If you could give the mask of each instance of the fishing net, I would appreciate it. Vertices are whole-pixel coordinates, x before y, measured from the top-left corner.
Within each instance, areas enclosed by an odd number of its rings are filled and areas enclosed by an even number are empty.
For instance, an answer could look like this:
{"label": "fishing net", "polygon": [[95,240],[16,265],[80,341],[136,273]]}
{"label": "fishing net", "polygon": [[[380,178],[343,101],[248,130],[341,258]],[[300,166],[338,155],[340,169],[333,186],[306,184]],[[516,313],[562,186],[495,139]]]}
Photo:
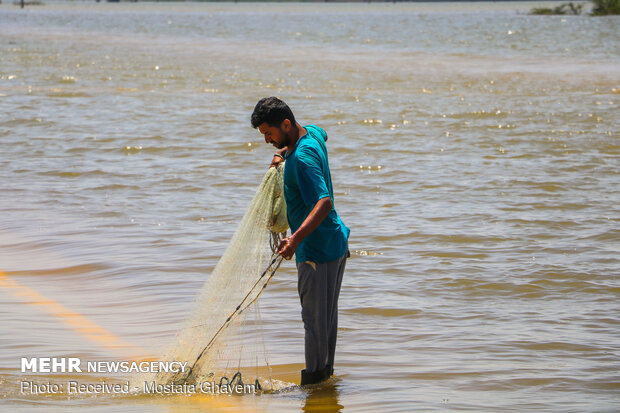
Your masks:
{"label": "fishing net", "polygon": [[257,300],[282,261],[282,257],[275,253],[279,241],[288,228],[283,190],[283,163],[277,168],[270,168],[264,177],[250,205],[223,255],[198,294],[195,306],[185,328],[178,333],[176,342],[162,360],[188,362],[186,371],[181,373],[161,372],[150,380],[158,384],[193,384],[208,381],[221,385],[254,384],[258,390],[267,390],[274,387],[262,334],[262,327]]}

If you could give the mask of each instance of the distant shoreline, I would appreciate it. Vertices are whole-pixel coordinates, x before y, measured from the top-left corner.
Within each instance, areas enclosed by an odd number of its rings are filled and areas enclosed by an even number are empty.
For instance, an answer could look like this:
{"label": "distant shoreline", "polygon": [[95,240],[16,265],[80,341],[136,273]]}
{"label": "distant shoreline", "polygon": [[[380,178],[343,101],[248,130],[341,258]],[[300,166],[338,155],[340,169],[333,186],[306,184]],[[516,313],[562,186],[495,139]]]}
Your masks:
{"label": "distant shoreline", "polygon": [[[257,3],[261,2],[268,3],[348,3],[352,2],[363,3],[498,3],[525,2],[540,3],[541,0],[274,0],[269,1],[257,0],[173,0],[103,0],[106,2],[196,2],[201,3],[205,2],[220,3]],[[566,0],[543,0],[541,2],[566,2]],[[573,3],[588,3],[590,0],[578,0]],[[57,1],[83,1],[87,2],[92,0],[56,0]],[[53,2],[55,0],[47,0]]]}
{"label": "distant shoreline", "polygon": [[[272,0],[268,1],[258,0],[98,0],[46,0],[42,3],[93,3],[97,2],[108,3],[146,3],[144,2],[153,3],[542,3],[566,3],[568,0]],[[575,0],[574,3],[589,3],[589,0]]]}

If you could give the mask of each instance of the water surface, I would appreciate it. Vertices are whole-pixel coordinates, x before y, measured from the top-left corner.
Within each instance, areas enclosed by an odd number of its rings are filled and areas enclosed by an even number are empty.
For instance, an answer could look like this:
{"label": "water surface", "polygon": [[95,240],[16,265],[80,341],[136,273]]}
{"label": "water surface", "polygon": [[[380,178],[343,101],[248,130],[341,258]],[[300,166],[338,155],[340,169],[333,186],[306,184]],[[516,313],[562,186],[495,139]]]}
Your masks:
{"label": "water surface", "polygon": [[[212,410],[285,411],[331,409],[354,411],[470,410],[477,411],[612,411],[620,409],[619,281],[620,53],[620,18],[526,16],[533,3],[349,4],[102,4],[94,3],[53,3],[21,10],[9,4],[0,5],[0,282],[0,381],[3,406],[14,411],[60,411],[83,406],[92,411],[173,411]],[[273,150],[248,123],[256,100],[274,94],[289,102],[301,124],[318,124],[329,133],[328,146],[338,212],[353,232],[340,303],[340,325],[335,381],[317,389],[259,396],[200,398],[31,396],[18,393],[20,357],[80,357],[91,360],[157,356],[167,346],[191,308],[195,294],[218,261],[265,171]],[[293,264],[284,265],[260,301],[270,361],[287,379],[303,366],[303,333]],[[36,375],[36,380],[64,380],[66,376]]]}

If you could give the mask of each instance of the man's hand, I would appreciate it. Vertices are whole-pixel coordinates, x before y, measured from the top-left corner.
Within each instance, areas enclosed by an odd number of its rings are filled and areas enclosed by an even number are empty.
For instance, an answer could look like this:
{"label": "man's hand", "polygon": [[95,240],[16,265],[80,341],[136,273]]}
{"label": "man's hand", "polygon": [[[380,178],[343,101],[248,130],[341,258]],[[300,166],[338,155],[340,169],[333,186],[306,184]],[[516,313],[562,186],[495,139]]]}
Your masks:
{"label": "man's hand", "polygon": [[273,158],[271,162],[270,167],[275,167],[277,168],[280,163],[284,161],[284,153],[286,153],[287,149],[287,147],[277,151]]}
{"label": "man's hand", "polygon": [[333,207],[330,197],[324,197],[318,201],[297,231],[290,236],[283,239],[280,244],[277,252],[286,259],[291,259],[300,243],[302,242],[305,237],[314,231],[327,216]]}
{"label": "man's hand", "polygon": [[294,234],[285,238],[281,241],[277,252],[284,258],[288,260],[292,258],[299,244],[299,242]]}

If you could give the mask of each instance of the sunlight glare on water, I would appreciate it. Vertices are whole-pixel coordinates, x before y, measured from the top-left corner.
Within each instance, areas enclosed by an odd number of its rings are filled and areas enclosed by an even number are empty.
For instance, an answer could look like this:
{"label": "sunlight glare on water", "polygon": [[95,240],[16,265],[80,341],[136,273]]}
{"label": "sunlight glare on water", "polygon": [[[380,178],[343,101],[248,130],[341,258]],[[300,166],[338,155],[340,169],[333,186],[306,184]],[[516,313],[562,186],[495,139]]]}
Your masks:
{"label": "sunlight glare on water", "polygon": [[[417,410],[526,411],[610,411],[619,410],[619,229],[620,19],[616,17],[528,16],[527,11],[538,3],[225,4],[193,3],[47,3],[22,10],[6,1],[0,7],[0,309],[0,392],[2,405],[15,411],[61,411],[86,405],[90,411],[256,410],[274,412],[331,410],[399,412]],[[79,357],[90,360],[155,358],[169,345],[191,309],[196,294],[220,258],[268,166],[273,151],[248,120],[257,99],[275,94],[289,103],[301,124],[316,124],[326,129],[336,208],[351,231],[349,259],[341,293],[335,381],[325,386],[253,397],[38,396],[19,393],[19,383],[26,378],[42,381],[85,379],[85,375],[27,375],[19,371],[20,357]],[[285,262],[260,300],[264,334],[276,378],[294,382],[303,366],[303,333],[294,265]],[[89,379],[119,381],[123,376],[111,374]]]}

